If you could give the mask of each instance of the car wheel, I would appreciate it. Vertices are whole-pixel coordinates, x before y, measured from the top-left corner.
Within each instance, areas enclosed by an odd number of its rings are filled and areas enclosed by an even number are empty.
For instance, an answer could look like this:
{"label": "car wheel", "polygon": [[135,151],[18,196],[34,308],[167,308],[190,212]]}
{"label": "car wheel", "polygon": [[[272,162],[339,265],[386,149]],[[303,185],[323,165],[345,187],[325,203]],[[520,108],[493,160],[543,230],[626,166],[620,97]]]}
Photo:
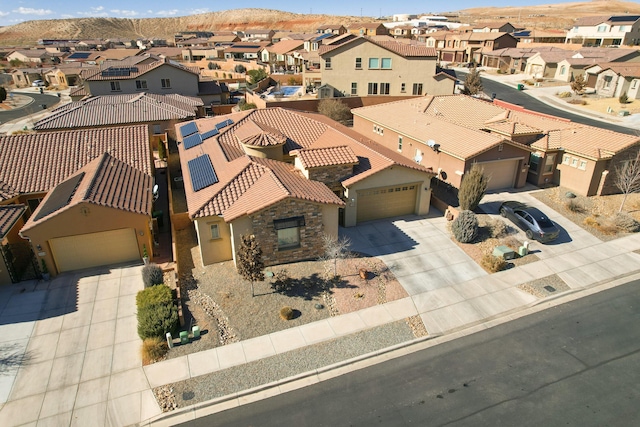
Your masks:
{"label": "car wheel", "polygon": [[531,230],[527,230],[525,234],[528,239],[533,239],[533,232]]}
{"label": "car wheel", "polygon": [[507,217],[507,213],[505,209],[506,208],[500,208],[500,215],[503,217]]}

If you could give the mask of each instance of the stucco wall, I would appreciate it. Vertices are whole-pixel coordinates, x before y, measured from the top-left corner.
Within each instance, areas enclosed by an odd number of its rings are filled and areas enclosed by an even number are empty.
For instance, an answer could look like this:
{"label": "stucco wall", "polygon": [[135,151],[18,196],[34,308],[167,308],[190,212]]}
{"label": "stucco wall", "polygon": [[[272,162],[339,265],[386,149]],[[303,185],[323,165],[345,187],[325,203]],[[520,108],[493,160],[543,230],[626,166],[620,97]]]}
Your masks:
{"label": "stucco wall", "polygon": [[[220,217],[211,217],[199,218],[194,221],[203,266],[233,259],[231,243],[231,227]],[[217,223],[219,232],[219,238],[215,239],[211,238],[210,226]]]}
{"label": "stucco wall", "polygon": [[[138,77],[129,79],[111,80],[87,81],[92,95],[108,95],[146,92],[150,93],[165,94],[177,93],[182,95],[198,97],[198,76],[189,72],[174,67],[170,65],[163,65]],[[136,89],[136,80],[145,80],[147,83],[147,89],[143,90]],[[118,81],[120,84],[120,91],[115,92],[111,90],[110,81]],[[163,88],[161,84],[161,79],[170,79],[171,88]]]}
{"label": "stucco wall", "polygon": [[[33,250],[37,253],[36,246],[40,244],[45,254],[44,258],[51,274],[56,276],[57,272],[47,240],[54,238],[128,228],[135,228],[141,259],[144,244],[147,248],[147,252],[151,255],[153,246],[149,227],[150,217],[145,215],[122,211],[111,208],[86,203],[82,203],[54,216],[22,234],[30,239]],[[100,250],[100,242],[96,242],[96,250]],[[84,214],[82,208],[88,208],[88,213]]]}

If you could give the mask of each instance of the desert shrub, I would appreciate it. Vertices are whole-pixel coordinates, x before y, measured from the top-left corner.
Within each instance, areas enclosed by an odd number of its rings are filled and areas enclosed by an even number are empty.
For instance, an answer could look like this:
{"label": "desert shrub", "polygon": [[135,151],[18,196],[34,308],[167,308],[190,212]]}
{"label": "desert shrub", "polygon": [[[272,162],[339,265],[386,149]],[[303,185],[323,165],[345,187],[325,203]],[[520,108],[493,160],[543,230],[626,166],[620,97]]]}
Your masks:
{"label": "desert shrub", "polygon": [[274,290],[278,292],[287,291],[292,289],[294,284],[293,279],[289,275],[288,270],[284,269],[281,269],[274,274],[274,280],[271,285]]}
{"label": "desert shrub", "polygon": [[618,228],[614,222],[612,221],[607,221],[598,225],[597,228],[600,232],[606,235],[614,235],[618,233]]}
{"label": "desert shrub", "polygon": [[292,308],[288,306],[284,306],[286,307],[281,308],[280,313],[280,317],[284,320],[290,320],[293,318],[294,312]]}
{"label": "desert shrub", "polygon": [[633,217],[625,213],[619,212],[612,217],[613,222],[617,228],[626,232],[640,232],[640,222],[636,221]]}
{"label": "desert shrub", "polygon": [[489,179],[484,173],[484,169],[477,163],[474,163],[469,171],[464,174],[458,193],[459,204],[461,210],[473,210],[477,208],[485,194]]}
{"label": "desert shrub", "polygon": [[163,284],[155,285],[138,292],[136,296],[136,305],[139,310],[148,306],[160,304],[167,304],[172,303],[173,299],[171,288]]}
{"label": "desert shrub", "polygon": [[508,236],[508,227],[505,222],[499,219],[495,218],[490,218],[486,220],[486,224],[490,232],[491,237],[496,238],[502,238]]}
{"label": "desert shrub", "polygon": [[155,337],[163,338],[168,331],[174,335],[178,328],[178,315],[176,306],[172,302],[168,304],[155,304],[138,308],[137,318],[138,322],[138,334],[141,339],[145,339]]}
{"label": "desert shrub", "polygon": [[451,230],[456,240],[462,243],[469,243],[473,241],[478,234],[478,221],[475,213],[469,210],[463,210],[451,224]]}
{"label": "desert shrub", "polygon": [[588,216],[590,217],[586,217],[583,221],[583,224],[595,228],[599,226],[599,224],[596,218],[592,216]]}
{"label": "desert shrub", "polygon": [[143,365],[147,365],[158,361],[164,357],[168,351],[168,346],[166,340],[162,338],[158,337],[152,337],[144,340],[141,348],[141,353]]}
{"label": "desert shrub", "polygon": [[584,213],[585,211],[584,207],[578,202],[574,199],[572,199],[565,203],[566,208],[570,211],[574,213]]}
{"label": "desert shrub", "polygon": [[619,103],[622,104],[627,104],[629,100],[628,96],[626,92],[623,92],[619,97]]}
{"label": "desert shrub", "polygon": [[572,100],[568,100],[567,103],[577,105],[587,105],[587,101],[583,99],[570,99]]}
{"label": "desert shrub", "polygon": [[481,260],[481,266],[486,270],[493,273],[504,270],[507,265],[506,261],[501,257],[497,257],[490,254],[485,254]]}
{"label": "desert shrub", "polygon": [[535,82],[534,80],[528,80],[524,81],[525,84],[531,86],[532,86],[536,83]]}
{"label": "desert shrub", "polygon": [[160,266],[154,263],[151,263],[144,266],[142,270],[142,275],[144,287],[147,288],[160,284],[164,283],[164,279],[163,272]]}
{"label": "desert shrub", "polygon": [[572,93],[568,91],[563,91],[565,92],[559,92],[557,96],[561,98],[570,98],[572,95]]}

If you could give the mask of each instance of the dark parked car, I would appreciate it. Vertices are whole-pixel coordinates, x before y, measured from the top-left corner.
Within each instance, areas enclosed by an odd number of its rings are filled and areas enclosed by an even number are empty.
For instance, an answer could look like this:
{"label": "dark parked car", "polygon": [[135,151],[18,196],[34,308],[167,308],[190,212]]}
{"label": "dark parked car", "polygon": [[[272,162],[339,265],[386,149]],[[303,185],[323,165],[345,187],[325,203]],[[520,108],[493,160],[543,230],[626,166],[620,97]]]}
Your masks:
{"label": "dark parked car", "polygon": [[516,201],[508,201],[501,204],[499,211],[502,216],[509,219],[524,231],[528,239],[534,239],[544,243],[555,240],[559,235],[559,229],[545,214],[538,209]]}

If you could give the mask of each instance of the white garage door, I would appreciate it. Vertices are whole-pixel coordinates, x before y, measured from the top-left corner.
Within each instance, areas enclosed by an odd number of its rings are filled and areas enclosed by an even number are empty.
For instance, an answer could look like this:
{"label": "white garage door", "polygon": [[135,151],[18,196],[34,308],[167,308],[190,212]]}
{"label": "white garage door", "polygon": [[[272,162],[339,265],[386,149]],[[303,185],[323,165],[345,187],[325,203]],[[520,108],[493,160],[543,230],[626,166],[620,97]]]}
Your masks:
{"label": "white garage door", "polygon": [[479,165],[483,167],[485,176],[489,177],[487,189],[492,190],[514,187],[518,163],[520,161],[516,160],[509,160],[479,163]]}
{"label": "white garage door", "polygon": [[365,190],[358,191],[357,222],[360,222],[397,216],[415,213],[416,199],[418,184],[402,184],[388,187],[381,187]]}
{"label": "white garage door", "polygon": [[125,262],[141,259],[139,252],[135,230],[131,228],[72,236],[50,239],[49,243],[59,272],[81,269]]}

